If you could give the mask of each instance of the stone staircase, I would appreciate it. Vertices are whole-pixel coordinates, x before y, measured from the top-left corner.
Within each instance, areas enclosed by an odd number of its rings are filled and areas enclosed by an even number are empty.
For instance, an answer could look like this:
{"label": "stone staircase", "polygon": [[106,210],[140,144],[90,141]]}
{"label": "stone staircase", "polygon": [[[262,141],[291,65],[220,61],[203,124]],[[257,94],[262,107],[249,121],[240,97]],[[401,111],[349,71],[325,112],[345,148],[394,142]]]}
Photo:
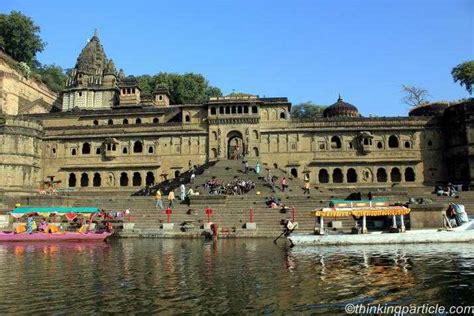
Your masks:
{"label": "stone staircase", "polygon": [[[208,221],[204,210],[209,207],[213,209],[211,221],[219,225],[221,235],[236,236],[271,237],[280,235],[282,228],[280,224],[281,219],[292,219],[291,208],[295,208],[295,218],[299,225],[298,232],[310,232],[314,230],[315,220],[310,214],[310,210],[328,206],[329,199],[336,198],[343,199],[356,191],[327,189],[312,187],[310,195],[303,195],[301,188],[303,184],[302,179],[289,177],[289,188],[288,192],[281,192],[278,188],[274,194],[270,187],[266,186],[263,178],[269,170],[271,174],[279,178],[287,175],[284,171],[272,168],[267,170],[264,165],[260,176],[251,171],[246,174],[242,171],[243,165],[241,161],[223,161],[217,162],[196,177],[194,184],[186,184],[187,189],[191,186],[202,194],[191,198],[190,206],[180,201],[174,205],[171,222],[175,223],[174,229],[163,235],[162,223],[166,223],[166,215],[164,210],[155,209],[155,201],[153,196],[135,196],[116,194],[108,192],[91,195],[86,194],[65,196],[42,196],[14,199],[5,199],[2,203],[11,208],[17,203],[24,205],[47,206],[92,206],[115,211],[131,210],[132,221],[135,225],[134,230],[128,233],[128,236],[162,236],[167,237],[180,235],[185,236],[199,236],[203,231],[201,227]],[[399,188],[386,190],[371,190],[374,196],[387,198],[392,202],[400,201],[405,202],[411,197],[431,199],[435,203],[447,204],[451,202],[464,204],[468,213],[474,216],[474,192],[461,192],[460,198],[438,197],[430,192],[430,188]],[[214,176],[222,182],[230,182],[236,177],[246,180],[253,180],[256,184],[256,188],[244,195],[210,195],[203,189],[203,184]],[[283,204],[289,208],[286,213],[282,213],[281,209],[269,209],[266,204],[267,199],[272,195],[280,198]],[[337,218],[343,225],[343,231],[348,231],[354,224],[354,218]],[[250,214],[249,208],[253,208],[253,219],[257,226],[256,230],[245,230],[245,223],[249,222]],[[369,189],[361,188],[361,196],[365,197]],[[182,232],[182,223],[186,223],[187,232]],[[251,169],[256,165],[251,160],[249,164]],[[163,200],[166,209],[166,196]],[[333,219],[327,219],[327,223]]]}

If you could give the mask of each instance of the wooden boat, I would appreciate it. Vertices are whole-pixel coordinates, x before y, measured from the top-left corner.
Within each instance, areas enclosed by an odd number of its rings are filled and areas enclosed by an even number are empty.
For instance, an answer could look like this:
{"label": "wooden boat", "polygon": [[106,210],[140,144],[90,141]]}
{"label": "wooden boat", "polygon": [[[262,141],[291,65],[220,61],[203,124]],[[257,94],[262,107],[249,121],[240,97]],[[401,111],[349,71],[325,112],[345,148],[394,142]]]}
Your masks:
{"label": "wooden boat", "polygon": [[[287,238],[292,245],[309,245],[316,246],[339,245],[398,244],[431,243],[474,242],[474,219],[455,228],[412,230],[406,231],[403,216],[409,214],[410,209],[402,206],[391,206],[378,200],[377,204],[371,202],[355,201],[344,201],[349,204],[341,206],[337,202],[333,203],[332,207],[315,210],[311,213],[319,220],[319,225],[316,223],[314,235],[306,234],[291,234]],[[332,218],[341,217],[343,216],[351,216],[362,217],[362,223],[361,234],[326,234],[324,227],[324,218]],[[366,225],[366,216],[393,216],[393,232],[374,232],[368,233]],[[397,227],[396,216],[400,216],[400,227]],[[354,207],[354,202],[359,204]]]}
{"label": "wooden boat", "polygon": [[[49,224],[46,230],[47,232],[38,232],[34,231],[33,233],[21,232],[22,233],[4,231],[0,233],[0,242],[7,241],[20,241],[35,242],[39,241],[43,242],[52,241],[103,241],[114,233],[112,232],[95,232],[91,231],[80,233],[82,232],[50,232],[55,230],[49,229],[49,227],[55,228],[57,225]],[[37,215],[45,217],[49,217],[50,215],[59,216],[65,216],[69,221],[79,216],[87,218],[91,221],[94,215],[95,216],[101,209],[93,207],[18,207],[10,212],[10,215],[15,218],[19,219],[26,216]],[[22,224],[24,228],[26,224]]]}
{"label": "wooden boat", "polygon": [[111,232],[103,232],[99,233],[91,232],[86,233],[70,232],[48,233],[37,232],[30,234],[26,233],[4,232],[0,232],[0,242],[6,241],[10,242],[15,241],[24,241],[31,242],[42,241],[40,242],[49,241],[103,241],[114,233]]}

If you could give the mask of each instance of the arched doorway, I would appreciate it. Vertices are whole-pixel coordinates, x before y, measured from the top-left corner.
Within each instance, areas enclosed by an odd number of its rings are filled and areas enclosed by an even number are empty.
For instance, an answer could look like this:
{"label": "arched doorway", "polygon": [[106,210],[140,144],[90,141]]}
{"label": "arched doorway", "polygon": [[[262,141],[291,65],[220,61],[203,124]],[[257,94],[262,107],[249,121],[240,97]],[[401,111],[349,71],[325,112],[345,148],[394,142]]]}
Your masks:
{"label": "arched doorway", "polygon": [[227,138],[227,158],[230,159],[240,159],[243,154],[245,154],[245,146],[243,142],[243,138],[242,134],[238,131],[232,131],[228,133]]}
{"label": "arched doorway", "polygon": [[297,178],[298,177],[298,173],[297,168],[291,168],[290,173],[294,178]]}

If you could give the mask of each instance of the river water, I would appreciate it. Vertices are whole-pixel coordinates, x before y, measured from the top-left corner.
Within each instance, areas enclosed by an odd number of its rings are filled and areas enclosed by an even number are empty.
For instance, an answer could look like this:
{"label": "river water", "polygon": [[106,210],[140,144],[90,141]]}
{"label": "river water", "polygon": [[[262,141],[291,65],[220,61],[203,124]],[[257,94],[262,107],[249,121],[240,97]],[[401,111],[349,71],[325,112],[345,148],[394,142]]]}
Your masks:
{"label": "river water", "polygon": [[195,239],[129,239],[112,241],[105,243],[0,243],[0,314],[40,314],[133,312],[140,313],[199,313],[203,314],[244,313],[280,314],[285,313],[343,313],[345,304],[409,304],[474,305],[474,244],[433,245],[333,247],[287,249],[281,245],[274,245],[270,239],[222,239],[215,242],[206,242]]}

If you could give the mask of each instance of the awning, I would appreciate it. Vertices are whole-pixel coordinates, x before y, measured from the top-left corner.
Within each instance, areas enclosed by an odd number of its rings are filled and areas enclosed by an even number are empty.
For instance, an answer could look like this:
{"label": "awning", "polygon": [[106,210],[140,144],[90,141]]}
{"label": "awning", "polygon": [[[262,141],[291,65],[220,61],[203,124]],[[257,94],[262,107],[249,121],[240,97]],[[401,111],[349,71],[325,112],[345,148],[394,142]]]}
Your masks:
{"label": "awning", "polygon": [[354,216],[358,217],[363,216],[384,216],[401,215],[405,215],[410,213],[410,209],[402,206],[393,206],[389,207],[380,207],[349,209],[334,209],[326,208],[312,211],[312,215],[316,217],[341,217]]}
{"label": "awning", "polygon": [[30,213],[48,214],[52,213],[56,213],[62,215],[69,213],[89,214],[93,213],[97,213],[101,210],[96,207],[18,207],[11,211],[12,215],[16,214],[18,215]]}

